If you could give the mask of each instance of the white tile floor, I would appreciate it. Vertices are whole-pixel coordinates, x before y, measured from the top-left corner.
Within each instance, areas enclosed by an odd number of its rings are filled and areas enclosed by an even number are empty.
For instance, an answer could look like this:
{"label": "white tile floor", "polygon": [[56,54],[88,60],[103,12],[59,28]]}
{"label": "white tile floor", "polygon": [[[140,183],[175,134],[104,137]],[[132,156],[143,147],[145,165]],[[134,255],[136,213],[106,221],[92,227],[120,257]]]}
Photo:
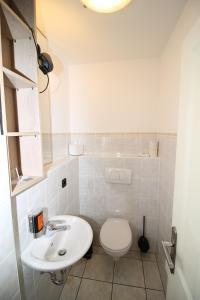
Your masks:
{"label": "white tile floor", "polygon": [[70,271],[69,275],[61,295],[60,300],[138,300],[164,300],[165,298],[161,281],[156,261],[155,255],[150,253],[141,255],[140,252],[135,251],[131,251],[117,262],[114,262],[112,258],[104,253],[103,249],[99,247],[94,247],[94,253],[92,259],[87,261],[88,260],[83,259],[73,266]]}

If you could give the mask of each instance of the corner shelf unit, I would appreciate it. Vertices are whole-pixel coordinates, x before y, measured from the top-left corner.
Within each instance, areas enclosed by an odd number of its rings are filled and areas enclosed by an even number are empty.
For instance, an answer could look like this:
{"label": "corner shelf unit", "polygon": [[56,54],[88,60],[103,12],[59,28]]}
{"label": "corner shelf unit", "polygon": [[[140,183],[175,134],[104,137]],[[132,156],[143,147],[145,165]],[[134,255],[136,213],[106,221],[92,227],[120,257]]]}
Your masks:
{"label": "corner shelf unit", "polygon": [[43,177],[31,177],[27,180],[21,180],[17,182],[11,193],[11,197],[12,195],[13,197],[24,191],[38,183],[43,180]]}
{"label": "corner shelf unit", "polygon": [[4,14],[7,21],[8,26],[12,36],[15,40],[23,39],[27,39],[31,36],[31,32],[27,24],[10,8],[4,1],[0,0],[0,4],[2,8]]}
{"label": "corner shelf unit", "polygon": [[36,87],[36,83],[29,79],[28,79],[21,75],[15,72],[10,70],[5,67],[3,67],[3,73],[5,77],[5,83],[7,80],[7,86],[9,86],[11,88],[17,89],[32,88],[32,89]]}
{"label": "corner shelf unit", "polygon": [[[42,146],[40,130],[40,120],[39,101],[37,83],[37,56],[34,42],[30,27],[35,29],[34,18],[34,8],[35,4],[34,0],[27,1],[17,0],[0,0],[0,25],[1,29],[0,48],[0,73],[1,105],[0,110],[2,115],[0,119],[1,134],[6,135],[9,160],[11,196],[15,196],[43,179],[43,167]],[[23,178],[29,178],[29,180],[23,180]]]}

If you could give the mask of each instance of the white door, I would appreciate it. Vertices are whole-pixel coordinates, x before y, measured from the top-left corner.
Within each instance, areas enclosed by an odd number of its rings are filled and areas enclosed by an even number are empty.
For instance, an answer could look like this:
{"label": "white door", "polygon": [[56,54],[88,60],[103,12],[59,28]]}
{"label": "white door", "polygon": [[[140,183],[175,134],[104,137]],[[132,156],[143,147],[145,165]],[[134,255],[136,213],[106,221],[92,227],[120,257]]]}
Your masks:
{"label": "white door", "polygon": [[171,274],[168,270],[168,277],[167,300],[183,300],[187,299],[200,300],[200,19],[194,27],[192,31],[188,36],[184,43],[182,64],[182,77],[178,135],[177,148],[177,156],[175,182],[174,204],[173,211],[173,226],[177,227],[178,239],[175,274]]}

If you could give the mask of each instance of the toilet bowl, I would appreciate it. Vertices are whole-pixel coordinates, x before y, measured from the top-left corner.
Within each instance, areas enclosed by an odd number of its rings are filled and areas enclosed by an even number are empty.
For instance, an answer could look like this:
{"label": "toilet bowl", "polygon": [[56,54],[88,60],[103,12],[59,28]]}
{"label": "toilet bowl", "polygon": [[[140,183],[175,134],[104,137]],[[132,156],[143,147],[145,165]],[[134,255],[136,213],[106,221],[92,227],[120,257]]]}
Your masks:
{"label": "toilet bowl", "polygon": [[129,223],[126,219],[118,218],[108,218],[104,224],[103,225],[100,232],[100,243],[106,253],[116,259],[126,254],[129,250],[131,246],[132,242],[132,233],[130,228]]}

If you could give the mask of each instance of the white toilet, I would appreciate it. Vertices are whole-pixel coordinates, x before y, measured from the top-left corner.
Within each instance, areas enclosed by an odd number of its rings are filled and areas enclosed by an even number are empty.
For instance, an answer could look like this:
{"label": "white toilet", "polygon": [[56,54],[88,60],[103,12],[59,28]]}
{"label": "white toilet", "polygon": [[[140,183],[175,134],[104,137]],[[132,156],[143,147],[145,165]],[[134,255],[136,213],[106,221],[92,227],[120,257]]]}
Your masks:
{"label": "white toilet", "polygon": [[100,241],[101,245],[106,253],[116,259],[126,254],[129,250],[131,246],[132,242],[132,233],[130,228],[129,223],[126,219],[118,218],[108,218],[104,224],[103,225],[100,232]]}

